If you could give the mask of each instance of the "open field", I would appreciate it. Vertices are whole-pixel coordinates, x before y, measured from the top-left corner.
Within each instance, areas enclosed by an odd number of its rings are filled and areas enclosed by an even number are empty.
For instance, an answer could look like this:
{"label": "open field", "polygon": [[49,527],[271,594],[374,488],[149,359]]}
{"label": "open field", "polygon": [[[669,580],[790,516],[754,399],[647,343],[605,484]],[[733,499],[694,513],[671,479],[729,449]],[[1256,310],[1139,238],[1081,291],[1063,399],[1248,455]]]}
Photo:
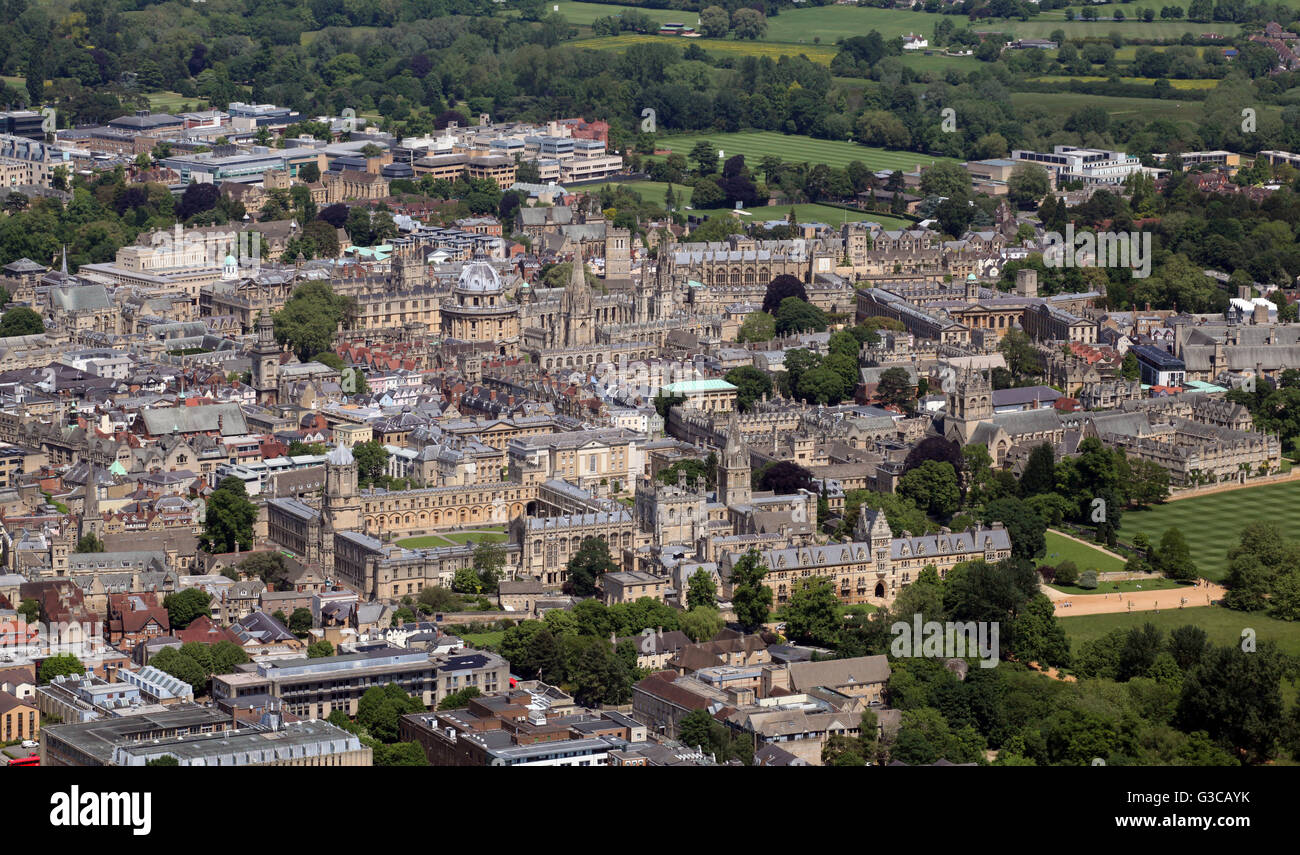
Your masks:
{"label": "open field", "polygon": [[[1028,79],[1034,82],[1047,83],[1068,83],[1072,82],[1095,83],[1106,82],[1110,78],[1101,76],[1046,75]],[[1179,90],[1205,90],[1217,88],[1219,80],[1215,79],[1168,79],[1171,88]],[[1157,78],[1135,77],[1120,77],[1119,81],[1124,84],[1143,85],[1153,85]]]}
{"label": "open field", "polygon": [[500,644],[504,636],[504,631],[495,631],[486,633],[468,633],[459,635],[467,644],[476,649],[493,648]]}
{"label": "open field", "polygon": [[467,532],[455,532],[442,535],[445,539],[457,544],[462,544],[470,542],[479,543],[498,543],[503,542],[508,538],[504,530],[496,529],[492,530],[483,530]]}
{"label": "open field", "polygon": [[1066,21],[1060,12],[1057,17],[1050,17],[1046,12],[1026,22],[1015,21],[979,22],[971,27],[978,32],[1002,32],[1022,38],[1048,38],[1054,30],[1064,30],[1067,39],[1108,39],[1111,33],[1118,32],[1123,38],[1155,40],[1180,39],[1186,32],[1198,36],[1203,33],[1216,33],[1226,38],[1238,33],[1241,25],[1226,22],[1198,23],[1183,21],[1155,21],[1150,24],[1138,21]]}
{"label": "open field", "polygon": [[1284,483],[1246,488],[1170,502],[1141,511],[1131,510],[1124,513],[1121,521],[1120,538],[1129,543],[1138,531],[1145,533],[1153,544],[1157,544],[1167,527],[1178,527],[1184,535],[1201,576],[1217,581],[1222,580],[1227,572],[1227,551],[1238,544],[1240,530],[1249,522],[1263,520],[1277,522],[1285,532],[1293,532],[1300,523],[1300,481],[1289,481]]}
{"label": "open field", "polygon": [[1174,121],[1199,121],[1204,104],[1197,101],[1182,101],[1162,99],[1091,95],[1071,92],[1052,93],[1026,92],[1012,92],[1011,97],[1013,105],[1019,108],[1030,106],[1039,107],[1054,115],[1067,115],[1087,106],[1102,106],[1112,118],[1141,117],[1148,120],[1163,119]]}
{"label": "open field", "polygon": [[811,61],[828,65],[838,51],[834,46],[789,44],[758,41],[742,41],[698,38],[692,39],[651,34],[625,33],[614,36],[602,36],[575,40],[567,43],[572,47],[599,50],[624,50],[631,45],[649,43],[671,44],[683,50],[691,43],[708,52],[717,55],[768,57],[775,60],[783,56],[805,55]]}
{"label": "open field", "polygon": [[1216,606],[1180,609],[1162,609],[1158,615],[1152,612],[1119,613],[1058,618],[1075,651],[1081,643],[1099,638],[1114,629],[1140,628],[1148,621],[1167,633],[1183,625],[1192,624],[1206,630],[1210,642],[1220,645],[1240,644],[1242,629],[1249,628],[1255,630],[1258,642],[1274,641],[1286,652],[1292,655],[1300,655],[1300,625],[1255,614],[1239,612]]}
{"label": "open field", "polygon": [[[796,44],[820,44],[832,45],[841,38],[867,34],[874,28],[887,38],[914,32],[930,35],[940,15],[930,13],[847,6],[826,6],[806,9],[784,9],[777,15],[767,19],[768,28],[763,41]],[[558,7],[561,15],[570,23],[585,26],[600,18],[618,14],[625,9],[633,8],[582,2],[559,2]],[[698,13],[678,10],[635,8],[658,23],[676,22],[695,27],[698,20]]]}
{"label": "open field", "polygon": [[743,154],[752,167],[764,156],[775,156],[786,162],[824,163],[833,167],[842,168],[852,161],[860,161],[872,170],[889,169],[913,169],[920,165],[928,166],[953,159],[910,152],[873,148],[846,141],[821,140],[799,135],[787,135],[770,131],[662,136],[658,138],[658,147],[687,155],[698,141],[707,140],[726,155]]}
{"label": "open field", "polygon": [[[848,210],[829,205],[811,204],[798,204],[793,206],[787,205],[768,206],[747,209],[750,216],[744,218],[748,221],[758,221],[770,219],[785,219],[791,207],[795,209],[796,219],[801,222],[822,222],[831,224],[843,222],[873,221],[890,228],[897,228],[910,225],[911,221],[872,212]],[[581,192],[595,191],[604,186],[618,186],[625,187],[639,194],[644,201],[663,206],[668,184],[662,182],[640,181],[616,181],[582,186],[573,190]],[[673,184],[673,190],[679,205],[688,205],[692,190],[688,186]],[[727,208],[715,212],[730,212]],[[705,210],[692,213],[707,213]]]}
{"label": "open field", "polygon": [[1046,550],[1044,557],[1035,562],[1040,565],[1044,564],[1054,566],[1066,560],[1072,561],[1081,572],[1092,569],[1102,572],[1124,571],[1125,562],[1106,552],[1065,536],[1057,532],[1049,530],[1045,534]]}
{"label": "open field", "polygon": [[199,105],[206,105],[206,100],[200,97],[188,98],[178,93],[170,91],[160,91],[145,94],[149,100],[151,111],[161,113],[187,112],[203,108]]}

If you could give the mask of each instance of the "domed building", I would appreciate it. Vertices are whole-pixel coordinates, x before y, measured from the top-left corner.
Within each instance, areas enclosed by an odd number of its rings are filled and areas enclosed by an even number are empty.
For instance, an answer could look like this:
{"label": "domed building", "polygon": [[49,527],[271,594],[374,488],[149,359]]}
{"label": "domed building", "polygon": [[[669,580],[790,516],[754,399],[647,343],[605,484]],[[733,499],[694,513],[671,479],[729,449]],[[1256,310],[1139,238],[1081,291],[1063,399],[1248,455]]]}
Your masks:
{"label": "domed building", "polygon": [[504,356],[517,356],[520,331],[519,305],[507,299],[500,275],[486,256],[478,253],[462,270],[456,284],[452,290],[452,303],[443,306],[441,313],[441,332],[445,339],[469,342],[492,342],[497,353]]}

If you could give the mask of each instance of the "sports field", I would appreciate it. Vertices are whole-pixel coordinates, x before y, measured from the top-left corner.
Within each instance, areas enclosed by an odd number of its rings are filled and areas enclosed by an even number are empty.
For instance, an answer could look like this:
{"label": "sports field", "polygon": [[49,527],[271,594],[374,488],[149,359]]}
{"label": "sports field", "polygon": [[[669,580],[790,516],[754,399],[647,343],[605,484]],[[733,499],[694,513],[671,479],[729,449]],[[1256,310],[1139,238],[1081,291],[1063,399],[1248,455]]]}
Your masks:
{"label": "sports field", "polygon": [[753,168],[763,156],[775,156],[786,162],[824,163],[832,167],[843,168],[853,161],[860,161],[872,170],[891,169],[913,170],[919,165],[928,166],[944,161],[953,162],[952,158],[927,155],[915,152],[895,151],[869,147],[846,141],[822,140],[800,135],[787,135],[770,131],[663,136],[658,138],[658,147],[688,155],[695,144],[703,139],[710,142],[727,157],[742,153]]}
{"label": "sports field", "polygon": [[1120,538],[1128,543],[1138,531],[1145,533],[1153,544],[1157,544],[1167,527],[1178,527],[1185,538],[1200,575],[1215,581],[1221,581],[1227,573],[1227,551],[1238,544],[1240,530],[1249,522],[1263,520],[1276,522],[1288,533],[1294,533],[1300,524],[1300,479],[1277,484],[1252,487],[1170,502],[1141,511],[1129,510],[1121,518]]}
{"label": "sports field", "polygon": [[1125,562],[1104,551],[1065,536],[1055,531],[1048,530],[1045,535],[1046,549],[1044,557],[1036,561],[1037,564],[1054,566],[1066,560],[1072,561],[1078,568],[1080,572],[1091,569],[1101,572],[1113,572],[1125,570]]}
{"label": "sports field", "polygon": [[1076,651],[1083,642],[1094,640],[1115,629],[1141,628],[1148,621],[1167,633],[1181,626],[1192,624],[1205,630],[1211,643],[1222,645],[1240,644],[1242,630],[1247,628],[1255,630],[1257,642],[1272,641],[1277,643],[1282,650],[1292,655],[1300,655],[1300,624],[1272,619],[1257,613],[1247,613],[1230,610],[1219,606],[1204,606],[1184,609],[1162,609],[1158,614],[1152,611],[1129,613],[1122,612],[1074,617],[1057,617]]}

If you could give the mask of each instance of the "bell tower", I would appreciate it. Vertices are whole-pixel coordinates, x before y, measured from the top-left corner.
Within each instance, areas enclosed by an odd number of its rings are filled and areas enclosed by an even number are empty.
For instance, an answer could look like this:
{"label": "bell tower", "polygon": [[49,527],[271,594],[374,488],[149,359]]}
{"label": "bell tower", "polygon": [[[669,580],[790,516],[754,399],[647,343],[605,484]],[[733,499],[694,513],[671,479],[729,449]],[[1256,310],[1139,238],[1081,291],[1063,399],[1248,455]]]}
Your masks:
{"label": "bell tower", "polygon": [[275,340],[273,321],[268,312],[262,312],[257,321],[257,343],[251,351],[252,363],[252,384],[256,392],[258,404],[275,404],[278,397],[278,378],[280,363],[280,349]]}

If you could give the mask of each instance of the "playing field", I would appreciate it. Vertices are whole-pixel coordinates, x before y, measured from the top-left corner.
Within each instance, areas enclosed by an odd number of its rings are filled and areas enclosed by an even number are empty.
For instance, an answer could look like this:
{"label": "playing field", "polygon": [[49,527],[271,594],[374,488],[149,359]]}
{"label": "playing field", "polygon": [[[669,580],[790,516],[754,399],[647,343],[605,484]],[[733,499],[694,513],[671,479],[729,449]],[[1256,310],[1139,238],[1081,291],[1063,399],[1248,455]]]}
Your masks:
{"label": "playing field", "polygon": [[1054,566],[1066,560],[1072,561],[1078,568],[1080,572],[1091,569],[1101,572],[1113,572],[1125,570],[1125,562],[1101,550],[1063,535],[1055,531],[1050,530],[1045,534],[1046,550],[1044,557],[1036,561],[1037,564]]}
{"label": "playing field", "polygon": [[1185,538],[1200,575],[1215,581],[1221,581],[1227,573],[1227,551],[1238,544],[1240,530],[1249,522],[1263,520],[1277,522],[1285,532],[1293,533],[1300,524],[1300,479],[1279,484],[1252,487],[1170,502],[1141,511],[1129,510],[1121,518],[1120,538],[1128,543],[1138,531],[1145,533],[1153,544],[1157,544],[1167,527],[1178,527]]}
{"label": "playing field", "polygon": [[1166,633],[1184,625],[1193,624],[1205,630],[1211,643],[1222,645],[1240,644],[1243,628],[1255,630],[1257,642],[1274,641],[1290,655],[1300,655],[1300,624],[1272,619],[1256,613],[1238,612],[1214,605],[1182,609],[1162,609],[1158,614],[1153,612],[1117,613],[1058,618],[1070,641],[1075,652],[1083,642],[1096,639],[1115,629],[1141,628],[1145,623],[1152,623]]}
{"label": "playing field", "polygon": [[1200,120],[1203,102],[1169,100],[1165,99],[1101,96],[1070,92],[1050,93],[1028,92],[1011,93],[1012,104],[1018,108],[1029,106],[1038,107],[1054,115],[1067,115],[1087,106],[1102,106],[1112,118],[1141,117],[1148,120],[1160,119],[1195,122]]}
{"label": "playing field", "polygon": [[909,152],[873,148],[846,141],[822,140],[800,135],[788,135],[770,131],[664,136],[658,138],[658,147],[688,155],[695,144],[703,139],[709,141],[727,157],[742,153],[752,169],[763,156],[775,156],[786,162],[824,163],[833,167],[843,168],[853,161],[860,161],[872,170],[891,169],[914,170],[918,165],[927,167],[936,163],[954,159]]}

